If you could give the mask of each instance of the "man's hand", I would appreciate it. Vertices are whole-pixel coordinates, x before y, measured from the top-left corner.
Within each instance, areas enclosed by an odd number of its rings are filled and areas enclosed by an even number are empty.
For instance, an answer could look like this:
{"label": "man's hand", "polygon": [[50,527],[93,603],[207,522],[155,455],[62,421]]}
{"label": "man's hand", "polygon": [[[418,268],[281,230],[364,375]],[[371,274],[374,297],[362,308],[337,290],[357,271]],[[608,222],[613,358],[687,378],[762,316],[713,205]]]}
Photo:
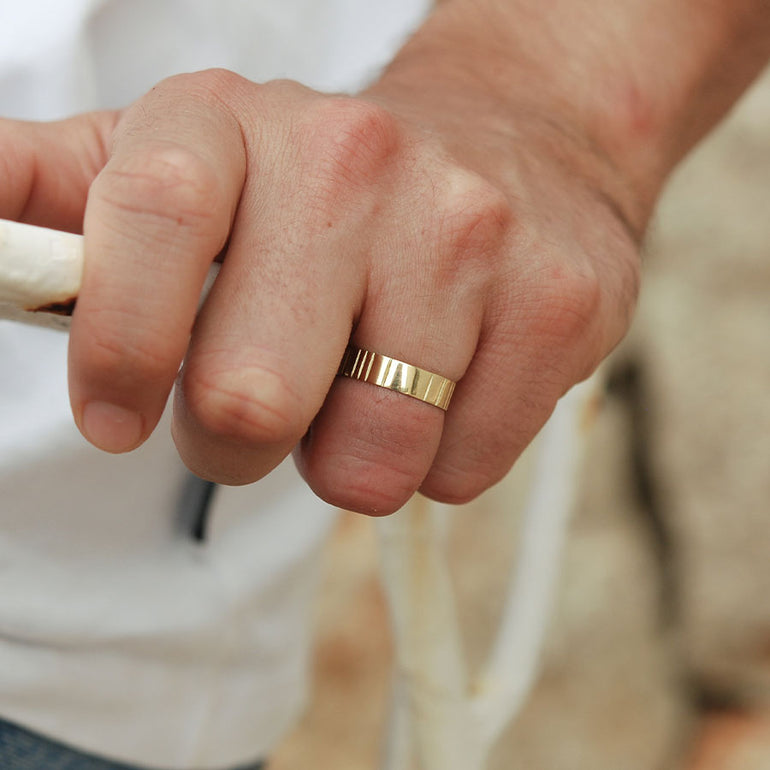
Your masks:
{"label": "man's hand", "polygon": [[[194,473],[223,483],[244,484],[264,476],[295,448],[298,465],[311,487],[330,503],[368,513],[394,512],[418,489],[439,501],[465,502],[499,480],[544,423],[561,394],[590,373],[622,336],[628,325],[637,289],[638,236],[650,211],[649,189],[612,157],[616,146],[597,140],[584,116],[525,88],[500,96],[493,85],[453,71],[418,38],[391,73],[360,98],[321,95],[289,81],[257,85],[222,70],[176,77],[163,82],[122,114],[100,113],[46,126],[0,122],[0,160],[11,183],[0,189],[0,216],[76,230],[84,217],[86,268],[70,337],[70,388],[74,417],[85,436],[100,448],[119,453],[136,447],[152,433],[176,379],[173,432],[180,454]],[[378,387],[334,377],[348,341],[460,381],[448,412]],[[208,268],[219,255],[224,264],[200,313],[196,306]],[[465,4],[457,0],[436,13],[437,36]]]}
{"label": "man's hand", "polygon": [[[37,132],[96,133],[110,149],[89,164],[75,189],[89,190],[85,209],[86,269],[71,332],[71,398],[76,421],[86,437],[103,449],[120,453],[138,446],[155,427],[176,378],[174,434],[181,456],[195,473],[225,483],[250,483],[267,473],[296,446],[299,464],[310,485],[331,503],[366,512],[392,512],[417,489],[444,501],[468,500],[501,477],[544,422],[560,395],[594,368],[625,331],[636,288],[636,249],[613,209],[576,167],[589,165],[584,153],[572,163],[563,145],[557,160],[547,156],[555,139],[520,123],[505,152],[479,129],[467,154],[447,142],[438,127],[386,107],[387,100],[324,96],[287,81],[258,86],[227,72],[216,71],[167,79],[120,117],[100,114]],[[447,415],[433,406],[365,384],[334,377],[348,340],[460,381]],[[27,214],[46,207],[41,201],[59,193],[53,181],[39,178],[28,199]],[[197,302],[208,267],[223,252],[221,273],[196,319]],[[86,147],[73,137],[59,145]]]}

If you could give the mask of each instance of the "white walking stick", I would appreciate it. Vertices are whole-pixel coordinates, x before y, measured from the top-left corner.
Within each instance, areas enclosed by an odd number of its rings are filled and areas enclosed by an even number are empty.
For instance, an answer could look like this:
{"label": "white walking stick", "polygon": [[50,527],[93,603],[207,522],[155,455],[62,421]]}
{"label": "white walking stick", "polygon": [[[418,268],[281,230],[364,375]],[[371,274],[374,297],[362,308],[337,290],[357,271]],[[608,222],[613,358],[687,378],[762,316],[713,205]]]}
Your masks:
{"label": "white walking stick", "polygon": [[[52,328],[67,329],[77,296],[81,287],[84,259],[83,236],[0,219],[0,319],[9,319]],[[205,295],[219,270],[219,263],[214,263],[210,269],[203,293]]]}
{"label": "white walking stick", "polygon": [[83,240],[82,236],[0,219],[0,317],[57,328],[67,328],[67,319],[81,286],[83,263]]}
{"label": "white walking stick", "polygon": [[467,677],[444,543],[448,508],[418,497],[401,514],[379,521],[384,584],[391,611],[394,632],[396,680],[393,697],[392,722],[384,770],[482,770],[497,739],[520,710],[535,680],[559,571],[562,549],[574,501],[583,430],[581,424],[596,388],[595,381],[578,386],[563,398],[532,449],[537,452],[522,521],[520,542],[498,634],[480,679],[472,683]]}

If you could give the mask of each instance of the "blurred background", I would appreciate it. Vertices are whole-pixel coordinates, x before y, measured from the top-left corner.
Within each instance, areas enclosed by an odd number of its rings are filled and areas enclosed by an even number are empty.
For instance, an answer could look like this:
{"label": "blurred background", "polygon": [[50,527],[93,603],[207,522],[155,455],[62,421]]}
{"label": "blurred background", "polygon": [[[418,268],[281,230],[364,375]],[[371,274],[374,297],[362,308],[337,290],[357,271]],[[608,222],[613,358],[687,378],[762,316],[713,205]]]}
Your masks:
{"label": "blurred background", "polygon": [[[689,157],[672,178],[649,233],[640,306],[631,334],[607,364],[603,393],[591,426],[540,673],[523,711],[496,748],[490,770],[768,770],[770,760],[770,76],[768,72],[721,127]],[[378,577],[377,544],[372,520],[344,514],[327,551],[315,663],[315,697],[300,727],[275,754],[270,770],[322,767],[338,770],[373,770],[379,766],[391,676],[392,648],[388,615]],[[449,544],[466,654],[472,666],[483,659],[496,624],[516,543],[518,522],[511,503],[518,482],[514,478],[453,514]]]}

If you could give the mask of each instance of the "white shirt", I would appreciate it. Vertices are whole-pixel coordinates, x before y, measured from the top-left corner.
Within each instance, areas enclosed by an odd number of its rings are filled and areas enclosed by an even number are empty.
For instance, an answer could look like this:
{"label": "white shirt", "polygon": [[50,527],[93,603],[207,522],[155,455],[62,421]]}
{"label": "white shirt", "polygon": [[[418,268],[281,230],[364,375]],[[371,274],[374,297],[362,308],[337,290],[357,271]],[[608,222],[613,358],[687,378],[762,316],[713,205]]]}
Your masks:
{"label": "white shirt", "polygon": [[[66,334],[0,322],[0,715],[84,749],[121,760],[164,768],[222,768],[263,757],[297,717],[305,695],[310,613],[319,551],[335,512],[311,495],[288,462],[254,486],[216,490],[206,541],[193,540],[182,500],[189,475],[178,460],[165,421],[141,450],[125,456],[104,455],[86,444],[73,426],[66,393]],[[130,102],[168,74],[223,65],[257,81],[288,76],[323,90],[353,90],[374,74],[427,11],[427,0],[46,0],[0,1],[0,116],[41,120]]]}

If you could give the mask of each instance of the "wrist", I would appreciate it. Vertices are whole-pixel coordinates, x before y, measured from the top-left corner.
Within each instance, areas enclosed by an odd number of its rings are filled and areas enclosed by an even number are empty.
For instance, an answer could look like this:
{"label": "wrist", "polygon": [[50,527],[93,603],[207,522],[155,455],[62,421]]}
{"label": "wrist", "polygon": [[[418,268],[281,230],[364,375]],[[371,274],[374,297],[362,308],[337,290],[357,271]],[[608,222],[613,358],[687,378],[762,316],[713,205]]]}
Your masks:
{"label": "wrist", "polygon": [[519,184],[522,162],[537,176],[544,164],[553,168],[565,178],[589,188],[613,210],[635,241],[640,242],[649,214],[649,206],[604,148],[589,132],[580,112],[552,78],[535,63],[512,61],[509,53],[486,49],[483,56],[473,55],[481,46],[468,39],[458,40],[449,35],[433,34],[435,30],[423,30],[396,58],[379,80],[364,92],[363,97],[376,102],[436,135],[453,155],[519,197],[524,193]]}
{"label": "wrist", "polygon": [[458,135],[482,131],[494,141],[516,141],[523,131],[548,144],[548,150],[577,165],[577,172],[597,176],[635,232],[643,231],[665,178],[684,154],[721,118],[770,57],[770,7],[767,0],[638,0],[596,0],[592,3],[532,0],[446,0],[392,63],[372,92],[403,100],[422,115],[439,115],[443,125],[452,125]]}

